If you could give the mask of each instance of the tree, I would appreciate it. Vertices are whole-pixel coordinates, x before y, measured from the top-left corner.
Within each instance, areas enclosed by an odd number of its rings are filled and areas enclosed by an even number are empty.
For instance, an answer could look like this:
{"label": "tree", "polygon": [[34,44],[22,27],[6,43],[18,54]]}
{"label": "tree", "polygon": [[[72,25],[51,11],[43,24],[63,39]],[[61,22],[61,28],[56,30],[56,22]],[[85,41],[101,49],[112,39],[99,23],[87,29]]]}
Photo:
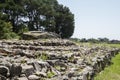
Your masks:
{"label": "tree", "polygon": [[60,34],[62,38],[67,38],[71,37],[74,31],[74,16],[70,11],[68,7],[64,7],[63,5],[58,5],[58,9],[57,7],[56,12],[58,12],[55,18],[56,18],[56,31],[55,29],[56,33]]}
{"label": "tree", "polygon": [[20,34],[24,32],[27,28],[31,31],[36,30],[42,30],[50,32],[54,32],[61,35],[62,38],[67,38],[71,37],[74,31],[74,16],[68,7],[61,5],[56,1],[58,0],[1,0],[0,3],[0,11],[1,13],[6,15],[7,21],[5,22],[10,22],[13,27],[12,26],[12,31],[18,34]]}
{"label": "tree", "polygon": [[13,27],[12,31],[13,29],[13,32],[16,32],[17,33],[19,29],[18,25],[23,23],[21,20],[21,19],[24,15],[24,10],[22,1],[23,2],[25,1],[23,0],[4,0],[0,2],[1,7],[0,5],[0,11],[8,16],[7,19],[7,21],[10,21]]}
{"label": "tree", "polygon": [[107,38],[98,38],[99,42],[109,42],[109,39]]}
{"label": "tree", "polygon": [[99,41],[97,39],[91,38],[86,41],[93,43],[98,43]]}
{"label": "tree", "polygon": [[86,38],[82,38],[81,40],[80,38],[80,42],[87,42],[87,39]]}

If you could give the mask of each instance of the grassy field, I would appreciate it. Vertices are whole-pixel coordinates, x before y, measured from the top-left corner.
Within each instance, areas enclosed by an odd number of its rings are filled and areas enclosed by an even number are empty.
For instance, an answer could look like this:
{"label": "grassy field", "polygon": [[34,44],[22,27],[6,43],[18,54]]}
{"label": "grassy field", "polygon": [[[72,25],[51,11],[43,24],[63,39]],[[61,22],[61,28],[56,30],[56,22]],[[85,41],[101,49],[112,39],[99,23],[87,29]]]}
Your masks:
{"label": "grassy field", "polygon": [[120,52],[119,54],[115,56],[112,60],[113,64],[110,66],[105,68],[105,70],[99,73],[95,78],[95,80],[120,80]]}

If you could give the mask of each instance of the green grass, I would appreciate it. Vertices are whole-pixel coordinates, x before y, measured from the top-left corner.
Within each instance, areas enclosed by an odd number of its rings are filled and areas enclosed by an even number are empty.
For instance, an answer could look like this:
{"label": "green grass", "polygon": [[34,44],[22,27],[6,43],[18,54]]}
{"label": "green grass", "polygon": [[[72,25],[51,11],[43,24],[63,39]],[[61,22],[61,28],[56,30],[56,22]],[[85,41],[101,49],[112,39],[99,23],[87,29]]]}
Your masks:
{"label": "green grass", "polygon": [[119,54],[115,56],[112,60],[113,64],[110,66],[106,68],[105,69],[105,70],[99,73],[95,78],[95,80],[120,80],[120,52]]}
{"label": "green grass", "polygon": [[50,78],[51,78],[56,75],[55,74],[54,72],[48,71],[47,73],[47,77]]}

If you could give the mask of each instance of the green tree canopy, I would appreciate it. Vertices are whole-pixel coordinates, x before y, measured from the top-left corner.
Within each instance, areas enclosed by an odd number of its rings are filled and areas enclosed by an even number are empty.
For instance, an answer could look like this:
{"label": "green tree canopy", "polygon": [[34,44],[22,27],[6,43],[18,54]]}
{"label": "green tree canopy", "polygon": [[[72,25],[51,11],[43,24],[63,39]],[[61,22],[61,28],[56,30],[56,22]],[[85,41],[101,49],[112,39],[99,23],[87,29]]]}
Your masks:
{"label": "green tree canopy", "polygon": [[71,37],[74,31],[74,16],[68,7],[62,5],[57,2],[57,0],[0,0],[0,10],[1,14],[4,14],[5,16],[6,21],[4,22],[10,22],[13,27],[12,26],[12,31],[19,34],[27,28],[31,31],[36,30],[41,30],[45,31],[54,32],[60,35],[61,35],[62,38],[67,38]]}

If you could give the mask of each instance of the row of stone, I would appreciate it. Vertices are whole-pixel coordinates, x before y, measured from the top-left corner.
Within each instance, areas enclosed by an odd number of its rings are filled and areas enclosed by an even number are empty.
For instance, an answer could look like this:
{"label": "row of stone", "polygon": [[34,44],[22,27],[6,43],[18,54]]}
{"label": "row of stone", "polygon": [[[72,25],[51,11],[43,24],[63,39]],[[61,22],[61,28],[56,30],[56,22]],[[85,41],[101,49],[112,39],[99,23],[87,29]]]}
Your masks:
{"label": "row of stone", "polygon": [[40,46],[68,46],[75,45],[75,43],[65,39],[64,40],[60,39],[49,39],[51,40],[47,39],[41,39],[39,40],[27,40],[29,41],[21,40],[14,40],[12,41],[8,40],[0,41],[0,44],[3,45],[27,45]]}
{"label": "row of stone", "polygon": [[[10,61],[12,58],[11,56],[11,59],[7,58],[10,60],[3,60],[0,66],[0,72],[2,80],[6,80],[7,78],[11,79],[10,78],[14,80],[15,79],[16,79],[20,80],[24,78],[24,79],[29,80],[27,79],[32,80],[38,80],[43,78],[47,79],[49,74],[51,74],[53,75],[49,77],[52,78],[50,77],[55,78],[56,78],[57,75],[57,80],[63,79],[64,80],[92,80],[94,77],[94,75],[104,69],[104,67],[110,64],[110,61],[113,56],[117,54],[119,50],[114,50],[109,52],[105,55],[99,56],[93,58],[92,60],[92,64],[90,64],[84,59],[81,60],[81,64],[79,60],[78,59],[77,63],[68,62],[68,61],[60,59],[58,61],[57,59],[51,60],[42,61],[35,59],[31,59],[31,62],[29,58],[25,57],[25,63],[24,61],[20,63],[19,61],[18,63]],[[20,56],[18,57],[14,57],[13,60],[21,60],[18,58],[22,58]],[[8,62],[3,62],[6,61]],[[69,67],[72,66],[74,67]],[[2,57],[1,59],[3,59]]]}
{"label": "row of stone", "polygon": [[[54,50],[57,49],[57,46],[49,46],[49,47],[54,49],[53,51],[45,50],[46,49],[36,51],[36,50],[34,49],[38,47],[34,45],[31,46],[34,46],[33,49],[29,49],[29,48],[25,50],[19,45],[16,46],[19,48],[16,48],[10,47],[16,45],[12,43],[13,44],[7,44],[7,48],[6,46],[0,48],[0,69],[1,71],[0,76],[1,80],[42,80],[42,79],[47,80],[93,80],[94,77],[96,73],[97,73],[104,69],[104,67],[110,64],[110,61],[112,57],[116,55],[119,51],[119,49],[115,48],[101,47],[95,46],[91,47],[85,46],[76,46],[70,45],[72,46],[67,46],[61,50]],[[71,51],[69,47],[74,47],[79,50],[76,51],[72,50]],[[64,49],[68,49],[69,51],[64,50]],[[24,45],[26,48],[26,45],[22,44],[23,45]],[[59,45],[58,49],[60,47]]]}
{"label": "row of stone", "polygon": [[82,72],[84,74],[81,76],[84,76],[83,79],[80,80],[94,80],[95,73],[96,74],[100,72],[100,71],[104,70],[105,67],[110,65],[111,63],[111,61],[112,57],[113,57],[119,53],[119,49],[117,49],[112,51],[111,51],[108,53],[104,55],[100,56],[98,56],[94,57],[92,61],[93,61],[91,65],[85,67]]}

